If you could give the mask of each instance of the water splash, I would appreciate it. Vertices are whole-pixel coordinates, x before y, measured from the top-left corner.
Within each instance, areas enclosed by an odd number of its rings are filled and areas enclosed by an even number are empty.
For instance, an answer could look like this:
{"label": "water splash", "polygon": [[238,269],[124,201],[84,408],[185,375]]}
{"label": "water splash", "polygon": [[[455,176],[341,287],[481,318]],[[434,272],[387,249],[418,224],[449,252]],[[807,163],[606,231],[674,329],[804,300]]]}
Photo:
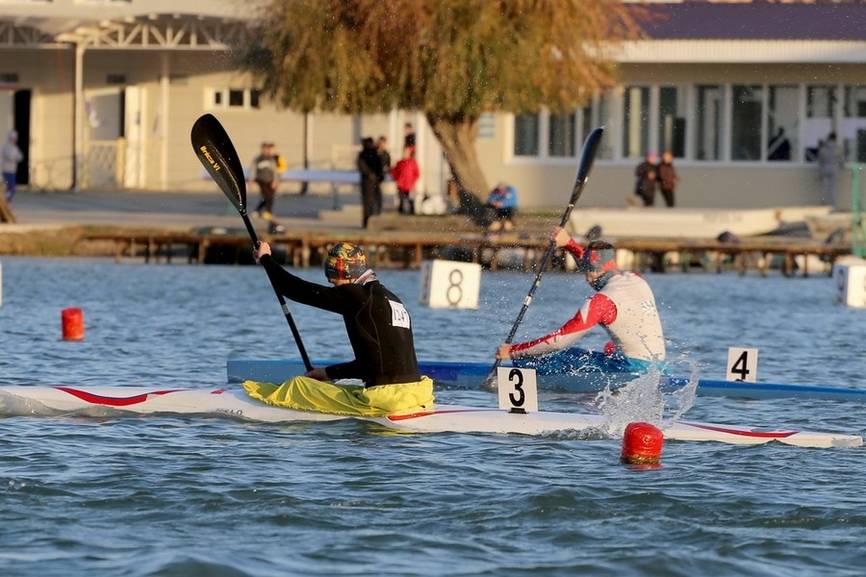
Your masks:
{"label": "water splash", "polygon": [[699,375],[696,363],[690,362],[689,382],[685,385],[670,392],[664,392],[661,384],[667,379],[655,365],[647,372],[622,386],[612,389],[609,385],[599,392],[593,401],[604,418],[604,432],[611,436],[621,436],[626,426],[633,422],[647,422],[665,429],[680,419],[694,404]]}
{"label": "water splash", "polygon": [[596,397],[595,402],[604,419],[604,429],[610,436],[620,436],[627,425],[632,422],[647,422],[660,425],[662,420],[664,407],[664,399],[659,386],[661,373],[654,367],[647,373],[636,378],[623,386],[613,389],[607,386]]}

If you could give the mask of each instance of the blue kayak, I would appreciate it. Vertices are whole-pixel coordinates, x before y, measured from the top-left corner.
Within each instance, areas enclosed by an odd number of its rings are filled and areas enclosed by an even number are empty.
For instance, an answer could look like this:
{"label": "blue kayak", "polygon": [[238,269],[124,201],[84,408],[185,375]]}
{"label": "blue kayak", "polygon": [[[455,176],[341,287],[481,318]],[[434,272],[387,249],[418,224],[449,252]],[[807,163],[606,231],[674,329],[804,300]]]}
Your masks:
{"label": "blue kayak", "polygon": [[[631,381],[645,373],[646,368],[636,365],[631,359],[611,357],[598,353],[578,350],[572,353],[577,361],[572,364],[562,364],[563,357],[551,359],[547,357],[515,363],[519,366],[537,369],[538,387],[542,390],[576,393],[596,393],[608,386],[615,388]],[[866,402],[866,389],[812,385],[800,385],[699,379],[696,393],[702,396],[718,396],[754,399],[789,398],[803,398]],[[262,360],[233,358],[227,360],[227,378],[230,383],[250,380],[279,383],[305,372],[301,359],[277,360]],[[419,368],[421,373],[433,379],[439,387],[467,389],[479,388],[489,373],[492,363],[447,361],[419,361]],[[674,391],[688,384],[690,379],[682,377],[662,376],[662,390]],[[313,365],[320,367],[341,362],[332,360],[317,360]],[[502,366],[511,366],[508,362]]]}

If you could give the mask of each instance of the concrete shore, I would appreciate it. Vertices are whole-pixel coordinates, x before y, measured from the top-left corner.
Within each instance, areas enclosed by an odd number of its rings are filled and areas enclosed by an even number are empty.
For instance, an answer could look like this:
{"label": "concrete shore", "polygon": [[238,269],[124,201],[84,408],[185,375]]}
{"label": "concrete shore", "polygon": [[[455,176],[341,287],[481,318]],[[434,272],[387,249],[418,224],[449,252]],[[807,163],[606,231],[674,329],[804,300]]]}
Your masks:
{"label": "concrete shore", "polygon": [[[109,243],[79,242],[87,234],[111,231],[134,231],[145,233],[178,232],[210,227],[236,228],[243,225],[238,214],[219,191],[208,192],[134,192],[122,191],[100,192],[18,192],[11,204],[17,223],[0,223],[0,254],[40,256],[114,256],[113,246]],[[332,224],[319,219],[319,213],[332,207],[332,197],[324,195],[280,195],[275,206],[275,219],[288,228],[308,230],[332,228]],[[354,195],[344,195],[340,200],[346,207],[357,205]],[[254,219],[257,227],[266,230],[268,224],[260,219]],[[249,202],[254,209],[258,195],[250,195]]]}
{"label": "concrete shore", "polygon": [[[143,258],[145,262],[176,259],[191,262],[249,262],[248,238],[235,208],[217,191],[197,193],[137,192],[19,193],[11,204],[18,222],[0,225],[0,255],[41,256],[102,256],[118,259]],[[285,227],[285,233],[268,236],[268,222],[253,215],[252,222],[262,236],[285,250],[287,261],[302,267],[316,261],[328,244],[341,239],[360,243],[372,252],[380,266],[419,266],[422,259],[455,256],[495,267],[532,269],[545,249],[549,232],[559,219],[556,211],[518,215],[515,231],[490,236],[462,215],[433,217],[396,215],[387,196],[385,214],[372,218],[367,230],[361,228],[357,194],[343,194],[337,199],[343,210],[333,211],[334,197],[321,194],[282,194],[276,200],[274,220]],[[849,242],[829,244],[809,238],[805,226],[793,236],[743,236],[732,242],[716,240],[718,223],[706,226],[707,236],[692,235],[678,234],[683,228],[676,219],[694,219],[694,209],[624,209],[619,211],[584,208],[575,210],[574,227],[580,234],[601,218],[613,218],[603,229],[620,249],[624,267],[645,270],[688,269],[697,266],[705,270],[736,269],[743,273],[752,268],[766,275],[768,268],[780,268],[784,274],[825,271],[829,262],[851,252]],[[706,220],[729,218],[729,222],[741,221],[749,211],[714,211],[699,215]],[[639,223],[652,234],[641,234],[630,222]],[[255,207],[259,195],[250,195],[249,205]],[[797,209],[785,209],[786,214],[796,214]],[[617,233],[616,223],[627,228]]]}

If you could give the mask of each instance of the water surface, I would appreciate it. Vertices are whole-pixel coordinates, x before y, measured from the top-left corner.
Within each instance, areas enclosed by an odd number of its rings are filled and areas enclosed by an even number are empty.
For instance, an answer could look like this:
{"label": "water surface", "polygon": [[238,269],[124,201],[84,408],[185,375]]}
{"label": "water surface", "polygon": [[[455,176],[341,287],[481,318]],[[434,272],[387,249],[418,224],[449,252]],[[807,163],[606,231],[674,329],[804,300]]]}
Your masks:
{"label": "water surface", "polygon": [[[94,419],[73,417],[0,419],[0,574],[17,576],[356,575],[757,575],[862,575],[866,560],[866,495],[862,489],[864,449],[820,450],[775,445],[743,447],[709,443],[668,443],[662,469],[641,472],[618,465],[619,442],[612,440],[585,441],[566,434],[537,438],[489,435],[396,435],[363,423],[264,425],[217,418],[121,417]],[[296,354],[286,324],[262,271],[252,267],[149,266],[94,260],[4,259],[0,321],[0,384],[66,384],[213,387],[225,383],[225,359],[232,354],[275,359]],[[834,305],[834,286],[829,278],[790,279],[707,275],[651,275],[674,362],[685,371],[696,365],[702,377],[723,378],[728,345],[760,348],[759,378],[765,381],[866,387],[865,313]],[[402,296],[414,318],[419,357],[487,361],[517,313],[532,277],[515,273],[484,274],[478,311],[433,311],[417,305],[418,272],[381,272],[383,281]],[[687,417],[733,424],[804,427],[862,434],[866,428],[866,406],[852,403],[793,400],[753,401],[699,398]],[[589,291],[578,275],[547,274],[518,337],[536,337],[568,320]],[[292,309],[312,357],[343,357],[349,352],[340,318],[294,304]],[[59,341],[60,308],[84,307],[88,336],[82,344]],[[588,399],[559,394],[541,394],[543,409],[584,410]],[[494,404],[493,395],[479,391],[442,391],[439,401]],[[599,333],[584,342],[598,348],[605,340]],[[322,273],[311,269],[301,274],[317,281]]]}

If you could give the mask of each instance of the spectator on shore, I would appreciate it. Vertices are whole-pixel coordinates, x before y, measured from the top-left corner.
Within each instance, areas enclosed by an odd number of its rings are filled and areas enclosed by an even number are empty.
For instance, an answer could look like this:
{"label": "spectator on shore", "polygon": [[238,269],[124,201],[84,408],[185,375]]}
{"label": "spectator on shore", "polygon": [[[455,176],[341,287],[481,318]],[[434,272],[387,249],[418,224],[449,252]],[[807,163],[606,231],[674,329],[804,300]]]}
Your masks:
{"label": "spectator on shore", "polygon": [[372,137],[363,137],[362,142],[362,149],[357,158],[357,166],[360,173],[360,183],[363,214],[362,219],[362,227],[366,228],[370,216],[380,214],[382,209],[382,199],[381,184],[384,179],[384,173],[382,163],[375,143]]}
{"label": "spectator on shore", "polygon": [[392,167],[392,162],[390,154],[388,150],[388,144],[386,136],[380,136],[377,141],[377,151],[380,157],[384,174],[390,174]]}
{"label": "spectator on shore", "polygon": [[821,185],[822,200],[832,206],[836,205],[836,198],[837,184],[839,173],[844,164],[844,160],[842,152],[836,141],[836,133],[832,131],[818,151],[818,163]]}
{"label": "spectator on shore", "polygon": [[673,153],[669,150],[665,150],[662,156],[662,160],[657,167],[657,176],[661,193],[667,207],[673,207],[675,203],[675,189],[678,182],[679,178],[673,164]]}
{"label": "spectator on shore", "polygon": [[404,123],[404,148],[416,147],[416,134],[413,125],[409,122]]}
{"label": "spectator on shore", "polygon": [[11,202],[16,192],[18,164],[23,160],[23,155],[17,144],[18,140],[18,135],[17,131],[13,130],[8,133],[6,142],[2,149],[2,172],[6,190],[6,200]]}
{"label": "spectator on shore", "polygon": [[260,154],[254,158],[251,170],[253,177],[259,188],[261,195],[261,199],[255,210],[260,217],[268,221],[272,220],[275,196],[277,188],[279,172],[284,169],[284,162],[275,151],[274,142],[262,142]]}
{"label": "spectator on shore", "polygon": [[783,127],[779,127],[775,136],[770,139],[767,152],[767,159],[770,161],[786,161],[791,159],[791,147],[790,142],[786,135]]}
{"label": "spectator on shore", "polygon": [[635,205],[642,203],[643,206],[653,206],[654,202],[657,183],[657,171],[656,166],[658,162],[658,158],[654,150],[647,153],[644,161],[638,165],[635,171],[636,180],[635,187],[635,199],[628,204]]}
{"label": "spectator on shore", "polygon": [[415,210],[414,207],[413,190],[420,176],[420,170],[417,162],[415,159],[415,151],[414,147],[405,147],[402,158],[391,171],[392,176],[396,184],[399,198],[399,205],[398,210],[400,214],[414,214]]}
{"label": "spectator on shore", "polygon": [[514,228],[514,216],[517,210],[517,191],[513,186],[503,183],[499,183],[489,194],[486,205],[493,215],[493,219],[488,228],[489,231],[496,232],[502,229],[509,231]]}

